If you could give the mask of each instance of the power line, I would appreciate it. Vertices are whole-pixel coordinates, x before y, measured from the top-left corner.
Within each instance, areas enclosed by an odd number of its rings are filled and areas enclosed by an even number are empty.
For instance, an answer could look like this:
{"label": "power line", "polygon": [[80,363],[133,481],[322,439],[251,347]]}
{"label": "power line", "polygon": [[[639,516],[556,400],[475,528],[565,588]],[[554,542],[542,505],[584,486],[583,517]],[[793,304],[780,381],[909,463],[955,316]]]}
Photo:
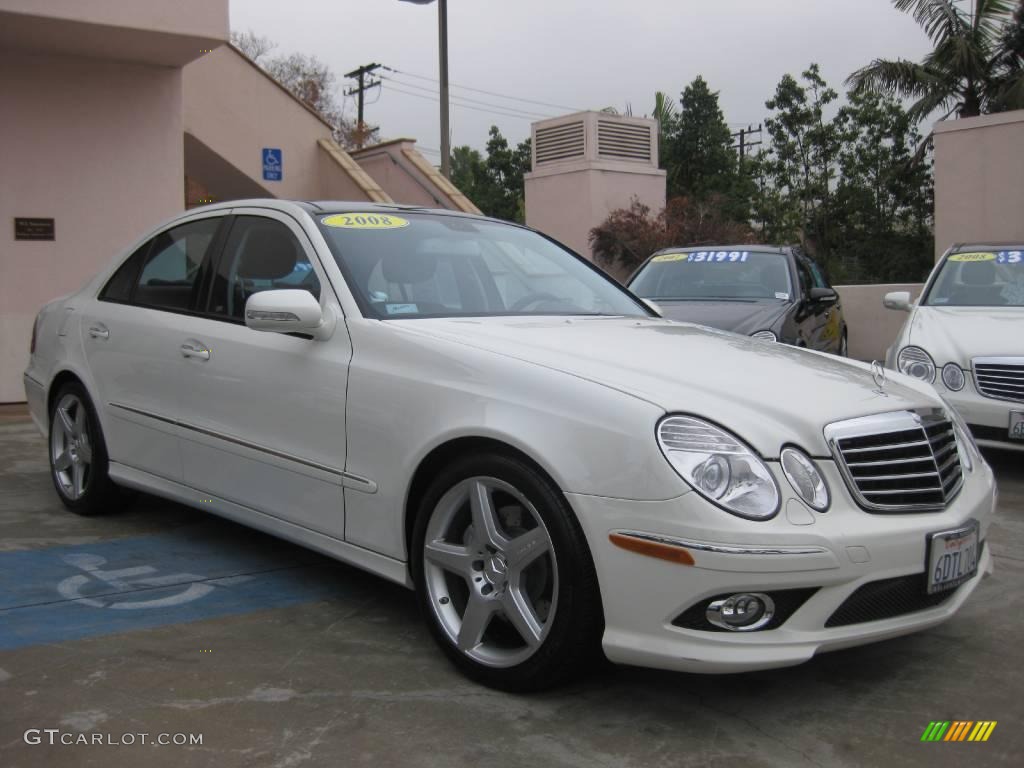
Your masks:
{"label": "power line", "polygon": [[[513,96],[507,94],[450,83],[450,87],[471,91],[500,98],[531,104],[539,105],[572,112],[585,111],[580,108],[519,97]],[[396,74],[400,74],[410,77],[435,83],[440,82],[435,78],[428,77],[389,67],[385,65],[384,69]]]}
{"label": "power line", "polygon": [[[457,99],[462,102],[500,109],[509,112],[514,112],[524,116],[536,119],[545,119],[555,117],[552,115],[524,110],[509,106],[474,99],[453,94],[452,99]],[[422,91],[434,95],[439,95],[438,91],[414,84],[405,82],[385,75],[380,78],[406,88],[412,88],[418,91]]]}
{"label": "power line", "polygon": [[[473,106],[452,101],[452,106],[456,106],[461,108],[500,116],[516,118],[528,121],[535,121],[537,118],[510,112],[502,112]],[[438,100],[431,96],[405,91],[390,84],[383,86],[389,91],[402,94],[413,97],[422,99],[436,103]]]}

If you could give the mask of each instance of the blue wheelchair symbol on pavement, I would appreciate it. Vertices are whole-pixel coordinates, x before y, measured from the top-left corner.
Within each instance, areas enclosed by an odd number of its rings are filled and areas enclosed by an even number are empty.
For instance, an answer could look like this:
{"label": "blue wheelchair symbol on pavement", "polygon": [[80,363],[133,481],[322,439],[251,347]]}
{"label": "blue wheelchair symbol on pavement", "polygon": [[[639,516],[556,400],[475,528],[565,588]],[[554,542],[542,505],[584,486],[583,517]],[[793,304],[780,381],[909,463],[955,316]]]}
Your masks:
{"label": "blue wheelchair symbol on pavement", "polygon": [[282,163],[282,150],[278,148],[262,148],[263,170],[263,179],[267,181],[281,181],[283,176]]}

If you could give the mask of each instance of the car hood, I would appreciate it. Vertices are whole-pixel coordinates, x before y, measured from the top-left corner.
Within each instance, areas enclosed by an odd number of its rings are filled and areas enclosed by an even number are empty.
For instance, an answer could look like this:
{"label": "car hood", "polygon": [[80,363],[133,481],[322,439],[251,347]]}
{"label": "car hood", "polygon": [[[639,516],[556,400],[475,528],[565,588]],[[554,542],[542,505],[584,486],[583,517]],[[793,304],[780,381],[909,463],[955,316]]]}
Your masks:
{"label": "car hood", "polygon": [[989,356],[1024,356],[1024,337],[1020,334],[1024,319],[1024,308],[1014,307],[943,307],[923,306],[915,309],[907,337],[907,343],[924,348],[940,367],[947,362],[953,361],[965,367],[970,367],[971,358]]}
{"label": "car hood", "polygon": [[769,458],[777,457],[784,443],[797,443],[817,456],[828,456],[822,430],[830,422],[874,413],[940,405],[932,387],[892,371],[881,395],[868,365],[790,346],[765,342],[695,325],[652,318],[499,317],[401,320],[387,321],[403,331],[430,336],[536,364],[598,383],[653,403],[668,412],[689,412],[730,428]]}
{"label": "car hood", "polygon": [[750,335],[761,330],[770,330],[789,305],[781,300],[732,300],[714,301],[692,300],[654,300],[661,309],[662,316],[668,319],[694,323],[746,335]]}

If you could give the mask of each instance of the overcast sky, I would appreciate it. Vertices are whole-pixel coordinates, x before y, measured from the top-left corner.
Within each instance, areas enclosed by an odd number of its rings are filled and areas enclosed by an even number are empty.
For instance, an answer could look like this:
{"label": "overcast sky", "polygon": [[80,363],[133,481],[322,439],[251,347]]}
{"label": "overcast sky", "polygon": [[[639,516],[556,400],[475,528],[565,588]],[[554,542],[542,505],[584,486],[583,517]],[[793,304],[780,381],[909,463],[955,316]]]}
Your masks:
{"label": "overcast sky", "polygon": [[[908,15],[895,11],[890,0],[655,0],[449,0],[449,63],[451,83],[560,106],[532,104],[453,87],[452,94],[473,100],[452,108],[452,143],[483,147],[489,125],[496,124],[511,142],[527,138],[532,118],[510,113],[554,116],[575,109],[625,108],[628,102],[636,115],[650,114],[657,89],[675,97],[699,73],[718,91],[726,120],[736,128],[764,119],[764,103],[784,73],[800,74],[812,61],[820,64],[825,78],[842,93],[842,82],[851,71],[877,57],[918,59],[930,49],[927,38]],[[380,125],[382,138],[413,137],[436,163],[439,138],[437,95],[437,6],[388,0],[231,0],[231,29],[265,35],[278,43],[277,53],[304,52],[322,59],[340,76],[365,63],[378,62],[403,72],[367,96],[366,121]],[[354,102],[348,99],[347,114],[355,116]]]}

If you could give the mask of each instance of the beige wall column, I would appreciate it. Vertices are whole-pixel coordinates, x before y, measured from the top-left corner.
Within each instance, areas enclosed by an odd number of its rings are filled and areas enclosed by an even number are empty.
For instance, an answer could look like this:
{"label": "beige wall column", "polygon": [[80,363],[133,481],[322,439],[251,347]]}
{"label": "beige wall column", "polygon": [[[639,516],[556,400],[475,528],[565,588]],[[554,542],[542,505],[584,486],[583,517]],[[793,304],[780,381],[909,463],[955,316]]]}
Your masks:
{"label": "beige wall column", "polygon": [[996,241],[1024,242],[1024,109],[1010,112],[936,123],[934,130],[935,234],[936,260],[954,243]]}
{"label": "beige wall column", "polygon": [[534,123],[532,127],[532,171],[525,176],[526,223],[560,241],[588,258],[593,258],[588,239],[590,230],[602,222],[612,210],[629,206],[634,197],[657,213],[666,205],[666,173],[657,167],[658,151],[656,121],[597,112],[584,112]]}

